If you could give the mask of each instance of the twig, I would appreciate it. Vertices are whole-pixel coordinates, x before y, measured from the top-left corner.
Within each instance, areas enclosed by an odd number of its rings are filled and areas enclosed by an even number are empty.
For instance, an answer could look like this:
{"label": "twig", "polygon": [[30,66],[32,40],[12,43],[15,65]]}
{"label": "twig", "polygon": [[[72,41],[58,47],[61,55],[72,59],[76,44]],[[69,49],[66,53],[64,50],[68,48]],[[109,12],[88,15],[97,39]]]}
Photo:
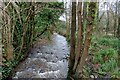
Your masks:
{"label": "twig", "polygon": [[8,7],[11,2],[11,0],[10,0],[8,4],[6,4],[8,5],[4,7],[4,10]]}

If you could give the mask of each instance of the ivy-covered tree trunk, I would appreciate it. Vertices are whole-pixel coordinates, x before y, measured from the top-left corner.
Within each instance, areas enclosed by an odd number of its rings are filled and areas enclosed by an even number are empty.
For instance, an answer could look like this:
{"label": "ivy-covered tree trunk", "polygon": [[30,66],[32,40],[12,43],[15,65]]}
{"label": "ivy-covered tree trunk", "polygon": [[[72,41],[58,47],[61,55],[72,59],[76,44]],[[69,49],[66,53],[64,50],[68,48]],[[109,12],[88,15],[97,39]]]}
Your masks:
{"label": "ivy-covered tree trunk", "polygon": [[[86,20],[87,16],[87,8],[88,2],[84,2],[83,5],[84,3],[83,8],[83,19],[82,23],[84,28],[83,29],[84,32],[86,27],[87,22],[87,18]],[[84,36],[83,37],[84,39]]]}
{"label": "ivy-covered tree trunk", "polygon": [[76,37],[75,39],[76,26],[76,2],[72,2],[72,17],[71,21],[72,19],[71,24],[71,30],[70,43],[70,53],[69,64],[68,68],[69,67],[68,75],[68,79],[70,79],[71,76],[72,78],[73,72],[73,68],[75,60],[75,41]]}

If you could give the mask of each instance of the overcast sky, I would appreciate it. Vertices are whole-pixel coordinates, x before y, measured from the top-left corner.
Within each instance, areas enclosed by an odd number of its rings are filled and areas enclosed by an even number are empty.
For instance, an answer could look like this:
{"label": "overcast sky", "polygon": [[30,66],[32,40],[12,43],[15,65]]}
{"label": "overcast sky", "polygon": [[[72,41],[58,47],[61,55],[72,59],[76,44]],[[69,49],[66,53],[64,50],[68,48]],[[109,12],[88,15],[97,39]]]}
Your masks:
{"label": "overcast sky", "polygon": [[[104,4],[104,2],[108,2],[110,5],[111,3],[115,3],[117,0],[99,0],[99,11],[102,11],[102,12],[105,11],[110,8],[107,8],[107,5],[106,5],[105,6],[103,5]],[[64,1],[64,5],[66,1],[66,4],[68,9],[70,4],[70,0],[61,0],[61,1]],[[60,20],[62,20],[65,21],[67,19],[65,18],[65,13],[60,17]],[[81,1],[81,0],[77,0],[77,1]],[[96,0],[92,0],[92,1],[96,1]],[[86,1],[89,1],[89,0],[86,0]],[[120,0],[118,0],[119,2]],[[60,1],[60,0],[59,0]],[[65,6],[64,6],[65,7]]]}

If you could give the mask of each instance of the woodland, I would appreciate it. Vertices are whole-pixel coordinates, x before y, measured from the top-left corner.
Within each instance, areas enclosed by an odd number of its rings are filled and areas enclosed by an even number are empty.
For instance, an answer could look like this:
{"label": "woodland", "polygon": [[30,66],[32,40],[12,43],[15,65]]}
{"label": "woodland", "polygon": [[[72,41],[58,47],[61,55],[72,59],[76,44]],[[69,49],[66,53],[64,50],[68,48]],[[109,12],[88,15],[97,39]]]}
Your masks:
{"label": "woodland", "polygon": [[120,20],[120,1],[118,0],[112,1],[114,2],[104,1],[93,2],[90,0],[86,1],[86,0],[81,1],[73,0],[66,0],[61,2],[57,1],[53,2],[35,2],[29,1],[31,2],[12,1],[4,2],[0,0],[0,80],[18,79],[20,78],[24,79],[29,78],[37,79],[44,78],[49,80],[52,79],[57,79],[78,80],[94,78],[110,79],[114,79],[119,80],[120,78]]}

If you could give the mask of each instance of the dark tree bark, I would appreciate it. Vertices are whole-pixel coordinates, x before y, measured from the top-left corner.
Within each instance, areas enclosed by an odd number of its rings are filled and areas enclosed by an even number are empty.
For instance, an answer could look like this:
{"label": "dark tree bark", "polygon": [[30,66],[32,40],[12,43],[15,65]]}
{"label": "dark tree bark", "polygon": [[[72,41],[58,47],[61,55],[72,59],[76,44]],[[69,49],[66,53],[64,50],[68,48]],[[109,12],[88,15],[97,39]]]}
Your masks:
{"label": "dark tree bark", "polygon": [[69,80],[70,78],[73,74],[73,68],[75,60],[75,41],[76,37],[75,39],[76,26],[76,2],[72,2],[72,17],[71,26],[71,30],[70,43],[70,54],[69,65],[68,78]]}
{"label": "dark tree bark", "polygon": [[78,5],[78,29],[76,43],[77,43],[76,45],[76,49],[75,53],[76,51],[75,62],[73,69],[73,71],[75,71],[78,64],[79,59],[81,55],[82,44],[83,38],[83,32],[82,19],[82,14],[81,16],[82,10],[82,2],[79,2]]}
{"label": "dark tree bark", "polygon": [[82,72],[84,64],[85,66],[85,61],[87,57],[89,49],[89,48],[91,41],[91,37],[93,32],[92,31],[94,23],[95,15],[95,13],[96,9],[95,11],[96,7],[96,2],[90,2],[89,4],[88,11],[88,15],[87,19],[88,19],[86,31],[85,39],[84,44],[84,48],[81,58],[77,67],[77,70],[75,71],[77,71],[75,75],[76,75],[77,79],[78,78],[82,77],[80,75]]}

